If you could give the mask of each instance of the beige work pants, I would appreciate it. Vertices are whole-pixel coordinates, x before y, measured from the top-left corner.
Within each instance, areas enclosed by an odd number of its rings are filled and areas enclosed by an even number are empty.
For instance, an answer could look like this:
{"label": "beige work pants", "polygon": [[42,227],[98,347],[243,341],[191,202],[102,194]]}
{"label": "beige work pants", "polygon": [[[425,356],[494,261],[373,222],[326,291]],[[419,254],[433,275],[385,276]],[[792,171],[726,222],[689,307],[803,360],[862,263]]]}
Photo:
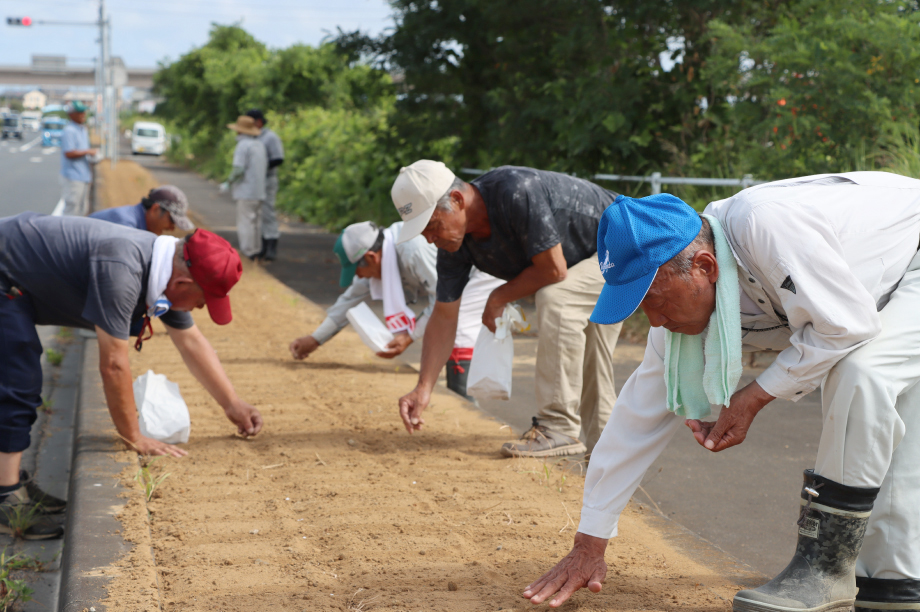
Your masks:
{"label": "beige work pants", "polygon": [[236,200],[237,210],[237,229],[240,254],[251,258],[260,253],[262,247],[261,222],[261,211],[263,200],[246,199]]}
{"label": "beige work pants", "polygon": [[600,325],[588,321],[604,284],[596,257],[589,257],[569,269],[565,281],[544,287],[536,293],[538,336],[535,385],[538,413],[542,425],[576,438],[584,430],[588,452],[592,450],[607,422],[616,399],[614,380],[613,355],[622,324]]}
{"label": "beige work pants", "polygon": [[63,179],[62,198],[65,204],[63,212],[63,216],[85,216],[88,212],[88,204],[90,184],[85,182]]}

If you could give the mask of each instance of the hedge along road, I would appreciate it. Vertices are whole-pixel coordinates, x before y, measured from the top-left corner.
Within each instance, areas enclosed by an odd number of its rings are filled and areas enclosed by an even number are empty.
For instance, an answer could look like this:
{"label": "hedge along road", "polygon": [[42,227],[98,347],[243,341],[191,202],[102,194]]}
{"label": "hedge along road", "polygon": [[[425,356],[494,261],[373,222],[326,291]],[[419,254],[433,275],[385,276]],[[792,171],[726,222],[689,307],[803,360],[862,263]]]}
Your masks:
{"label": "hedge along road", "polygon": [[[799,493],[803,469],[813,467],[821,428],[820,394],[817,390],[796,403],[777,400],[759,414],[744,445],[715,455],[700,448],[688,432],[681,431],[647,473],[635,500],[652,502],[661,512],[763,573],[773,576],[789,562],[796,542]],[[284,226],[279,249],[279,260],[266,269],[284,283],[323,307],[332,303],[341,290],[337,285],[338,265],[331,250],[336,236],[299,224]],[[235,207],[229,197],[218,193],[217,186],[188,171],[168,165],[160,158],[138,156],[130,158],[149,169],[160,183],[172,183],[186,191],[192,209],[235,244]],[[536,340],[516,337],[513,397],[510,402],[483,402],[484,410],[511,425],[517,434],[526,428],[534,411],[533,377]],[[617,388],[621,388],[641,358],[644,346],[623,344],[615,351]],[[741,386],[753,379],[773,358],[768,354],[759,355],[756,368],[747,367]],[[419,364],[420,346],[416,343],[404,355],[408,363]],[[312,330],[290,329],[291,338]],[[391,407],[396,412],[396,396]]]}

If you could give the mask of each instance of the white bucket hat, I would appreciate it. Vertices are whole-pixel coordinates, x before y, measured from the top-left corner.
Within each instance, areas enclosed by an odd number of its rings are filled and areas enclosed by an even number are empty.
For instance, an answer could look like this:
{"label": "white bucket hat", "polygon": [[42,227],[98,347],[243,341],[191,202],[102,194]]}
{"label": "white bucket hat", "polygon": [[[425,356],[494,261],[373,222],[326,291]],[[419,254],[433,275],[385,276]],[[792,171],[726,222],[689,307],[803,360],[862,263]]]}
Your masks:
{"label": "white bucket hat", "polygon": [[399,243],[405,242],[421,234],[427,225],[436,207],[437,200],[444,195],[453,183],[456,175],[442,163],[430,160],[421,160],[402,168],[392,187],[391,194],[394,203],[404,223],[398,239]]}

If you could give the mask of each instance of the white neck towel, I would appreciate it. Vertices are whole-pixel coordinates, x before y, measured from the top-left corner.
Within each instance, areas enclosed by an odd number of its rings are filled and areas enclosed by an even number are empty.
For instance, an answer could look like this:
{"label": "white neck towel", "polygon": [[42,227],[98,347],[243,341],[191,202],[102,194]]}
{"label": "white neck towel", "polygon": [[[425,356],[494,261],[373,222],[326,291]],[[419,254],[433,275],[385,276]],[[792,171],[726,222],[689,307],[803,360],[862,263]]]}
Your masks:
{"label": "white neck towel", "polygon": [[148,309],[147,314],[151,317],[158,317],[170,309],[171,303],[166,299],[165,291],[172,275],[174,256],[179,239],[172,236],[159,236],[154,244],[151,268],[147,286],[146,303]]}
{"label": "white neck towel", "polygon": [[381,265],[381,279],[370,279],[371,299],[383,299],[385,322],[389,331],[394,334],[401,331],[414,331],[416,323],[415,313],[407,307],[400,273],[395,245],[395,239],[389,227],[383,230],[384,236]]}

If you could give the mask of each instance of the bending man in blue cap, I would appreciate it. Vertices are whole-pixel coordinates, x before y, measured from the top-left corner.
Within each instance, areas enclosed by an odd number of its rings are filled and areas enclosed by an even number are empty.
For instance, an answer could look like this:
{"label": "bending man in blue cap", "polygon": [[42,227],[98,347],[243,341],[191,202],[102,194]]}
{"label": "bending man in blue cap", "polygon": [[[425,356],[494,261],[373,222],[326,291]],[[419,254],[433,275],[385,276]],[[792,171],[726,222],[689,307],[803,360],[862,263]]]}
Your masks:
{"label": "bending man in blue cap", "polygon": [[[620,196],[605,212],[598,230],[598,258],[606,283],[591,319],[604,325],[621,321],[640,306],[652,324],[644,360],[625,385],[596,449],[587,473],[580,524],[572,552],[522,593],[535,604],[548,600],[554,608],[583,586],[598,593],[607,571],[603,556],[609,539],[617,534],[618,518],[645,472],[684,423],[702,446],[715,453],[742,443],[757,413],[776,397],[795,401],[822,385],[824,423],[815,468],[805,470],[796,551],[788,567],[766,585],[736,594],[732,609],[747,612],[852,610],[920,610],[920,364],[920,181],[886,173],[861,172],[792,179],[751,188],[729,199],[710,204],[702,217],[678,199],[665,194],[636,200]],[[736,391],[741,372],[741,351],[779,350],[776,360],[752,383]],[[711,407],[722,407],[716,422],[706,420]]]}

